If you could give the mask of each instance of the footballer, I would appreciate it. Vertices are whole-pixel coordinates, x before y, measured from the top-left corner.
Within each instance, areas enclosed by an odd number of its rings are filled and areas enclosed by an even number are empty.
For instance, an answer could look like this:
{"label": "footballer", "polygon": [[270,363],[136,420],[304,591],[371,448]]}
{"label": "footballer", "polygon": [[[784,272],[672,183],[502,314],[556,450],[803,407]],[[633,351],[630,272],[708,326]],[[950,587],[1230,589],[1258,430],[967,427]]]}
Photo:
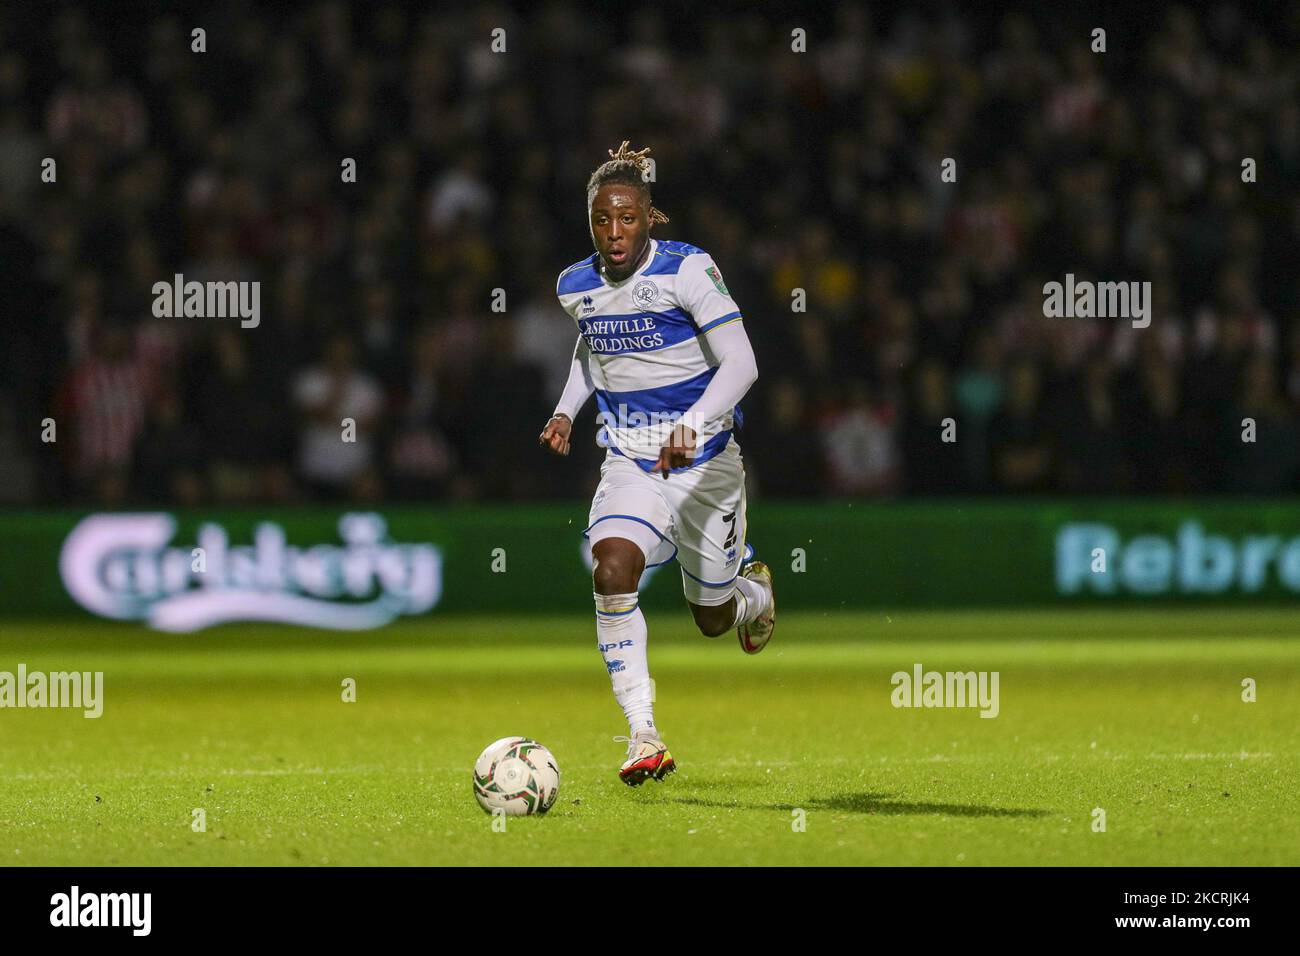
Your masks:
{"label": "footballer", "polygon": [[556,287],[560,303],[577,324],[578,334],[567,384],[538,441],[555,454],[568,455],[574,419],[594,391],[598,409],[598,442],[608,448],[584,533],[592,545],[597,638],[618,701],[629,723],[628,754],[618,774],[630,786],[674,772],[675,762],[655,725],[647,652],[647,626],[637,599],[642,570],[677,559],[685,596],[700,632],[712,638],[736,628],[742,650],[758,654],[771,639],[776,618],[771,570],[747,552],[744,471],[740,450],[731,431],[741,421],[737,405],[757,378],[756,361],[738,309],[710,255],[693,245],[651,237],[651,229],[669,219],[650,203],[648,149],[633,151],[626,140],[592,175],[586,187],[590,230],[596,253],[562,271]]}

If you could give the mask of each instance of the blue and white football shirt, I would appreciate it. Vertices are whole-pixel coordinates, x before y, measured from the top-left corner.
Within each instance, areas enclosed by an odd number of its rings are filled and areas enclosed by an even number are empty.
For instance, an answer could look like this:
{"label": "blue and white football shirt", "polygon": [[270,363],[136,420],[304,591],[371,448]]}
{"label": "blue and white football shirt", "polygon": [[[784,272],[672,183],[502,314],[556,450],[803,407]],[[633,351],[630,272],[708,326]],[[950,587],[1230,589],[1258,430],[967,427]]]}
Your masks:
{"label": "blue and white football shirt", "polygon": [[[716,372],[718,361],[709,348],[706,332],[742,317],[710,255],[685,242],[652,240],[646,263],[624,281],[612,282],[601,272],[598,252],[566,269],[559,276],[556,293],[563,308],[574,318],[590,352],[590,367],[602,428],[597,440],[650,471],[676,420],[697,401]],[[697,432],[695,465],[723,451],[740,416],[733,408],[718,419],[702,423]]]}

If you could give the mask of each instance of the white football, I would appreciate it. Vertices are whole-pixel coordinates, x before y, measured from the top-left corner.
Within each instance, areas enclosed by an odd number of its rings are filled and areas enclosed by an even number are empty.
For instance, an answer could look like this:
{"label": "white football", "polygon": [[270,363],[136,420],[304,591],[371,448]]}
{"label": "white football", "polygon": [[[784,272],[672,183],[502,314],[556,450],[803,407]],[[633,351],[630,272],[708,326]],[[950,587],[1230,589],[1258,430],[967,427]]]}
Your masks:
{"label": "white football", "polygon": [[557,798],[560,782],[558,764],[549,750],[538,742],[525,737],[506,737],[491,743],[479,756],[474,765],[474,794],[484,812],[500,811],[508,815],[543,814],[549,810]]}

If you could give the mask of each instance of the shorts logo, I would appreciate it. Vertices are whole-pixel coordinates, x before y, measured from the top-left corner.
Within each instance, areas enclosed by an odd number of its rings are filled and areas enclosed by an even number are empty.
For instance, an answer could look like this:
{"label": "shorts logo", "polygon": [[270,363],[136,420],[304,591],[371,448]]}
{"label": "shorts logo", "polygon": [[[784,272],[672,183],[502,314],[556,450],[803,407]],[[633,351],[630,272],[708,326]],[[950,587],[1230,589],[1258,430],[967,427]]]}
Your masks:
{"label": "shorts logo", "polygon": [[642,279],[633,287],[632,296],[635,303],[642,308],[647,308],[658,300],[660,291],[656,283],[648,279]]}
{"label": "shorts logo", "polygon": [[624,661],[617,659],[607,661],[607,669],[610,674],[625,671]]}

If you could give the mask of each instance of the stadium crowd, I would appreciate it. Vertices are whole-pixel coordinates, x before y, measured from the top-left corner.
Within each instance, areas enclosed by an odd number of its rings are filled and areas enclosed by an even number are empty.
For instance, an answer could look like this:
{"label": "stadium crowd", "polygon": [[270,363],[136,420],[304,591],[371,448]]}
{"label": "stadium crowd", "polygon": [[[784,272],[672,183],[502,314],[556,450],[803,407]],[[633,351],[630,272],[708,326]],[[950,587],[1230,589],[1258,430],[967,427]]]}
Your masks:
{"label": "stadium crowd", "polygon": [[[1068,6],[929,14],[847,4],[805,16],[732,8],[591,7],[555,0],[519,8],[488,4],[461,11],[328,1],[299,9],[229,4],[199,18],[79,5],[37,22],[15,6],[0,19],[0,262],[5,292],[0,388],[0,500],[24,503],[222,502],[524,499],[588,494],[598,477],[592,405],[577,425],[574,455],[552,460],[535,443],[564,382],[576,330],[553,296],[557,272],[591,252],[583,191],[589,174],[623,138],[654,150],[656,203],[672,220],[655,234],[694,243],[712,253],[742,310],[761,370],[739,436],[755,493],[772,497],[974,493],[1273,493],[1300,487],[1300,14],[1296,5],[1140,8],[1099,23]],[[1152,322],[1043,316],[1043,284],[1066,278],[1152,283]],[[261,321],[154,317],[153,283],[188,280],[260,281]],[[357,442],[340,442],[342,418],[355,419]],[[45,156],[57,160],[56,183],[39,178]],[[794,28],[806,29],[806,53],[791,51]],[[1096,26],[1107,28],[1105,53],[1091,50]],[[943,159],[955,158],[956,182],[941,179]],[[194,26],[205,29],[205,52],[192,51]],[[493,29],[504,28],[505,53],[491,50]],[[340,176],[345,157],[356,160],[356,182]],[[1242,441],[1244,418],[1255,420],[1255,442]]]}

